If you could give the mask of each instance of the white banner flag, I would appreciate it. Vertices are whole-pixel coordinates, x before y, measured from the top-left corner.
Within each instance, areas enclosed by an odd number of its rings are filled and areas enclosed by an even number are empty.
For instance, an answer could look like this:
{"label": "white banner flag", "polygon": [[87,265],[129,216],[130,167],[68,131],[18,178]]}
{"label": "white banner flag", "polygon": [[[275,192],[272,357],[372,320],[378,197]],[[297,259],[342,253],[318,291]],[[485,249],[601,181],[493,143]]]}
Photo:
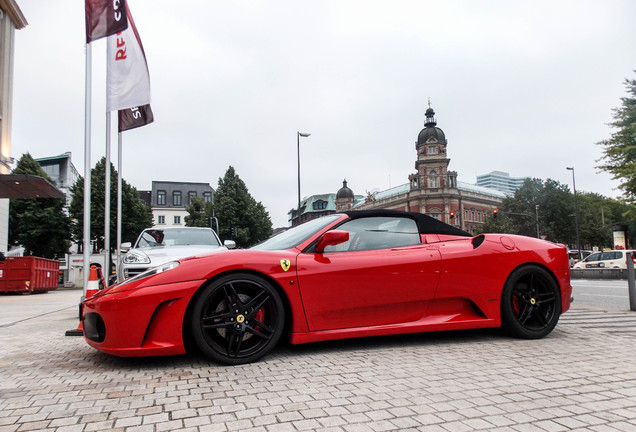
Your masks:
{"label": "white banner flag", "polygon": [[126,4],[128,24],[128,29],[107,38],[107,111],[113,111],[146,105],[150,103],[150,78],[144,51],[139,35],[127,5]]}

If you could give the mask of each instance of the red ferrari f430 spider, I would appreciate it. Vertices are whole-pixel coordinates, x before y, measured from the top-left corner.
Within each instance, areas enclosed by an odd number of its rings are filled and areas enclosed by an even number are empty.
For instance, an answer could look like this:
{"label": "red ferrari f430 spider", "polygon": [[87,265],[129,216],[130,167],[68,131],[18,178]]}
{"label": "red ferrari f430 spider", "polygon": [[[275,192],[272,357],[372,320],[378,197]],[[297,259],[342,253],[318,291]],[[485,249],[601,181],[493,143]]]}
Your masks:
{"label": "red ferrari f430 spider", "polygon": [[293,344],[348,338],[449,330],[501,327],[513,336],[530,339],[545,337],[554,329],[561,314],[569,309],[571,299],[570,270],[566,247],[534,238],[504,234],[485,234],[474,236],[423,214],[395,211],[379,210],[338,213],[319,218],[288,230],[250,249],[219,251],[166,263],[99,292],[82,303],[82,317],[85,339],[93,348],[117,356],[149,356],[183,354],[191,345],[213,361],[228,364],[240,364],[256,361],[271,351],[285,334]]}

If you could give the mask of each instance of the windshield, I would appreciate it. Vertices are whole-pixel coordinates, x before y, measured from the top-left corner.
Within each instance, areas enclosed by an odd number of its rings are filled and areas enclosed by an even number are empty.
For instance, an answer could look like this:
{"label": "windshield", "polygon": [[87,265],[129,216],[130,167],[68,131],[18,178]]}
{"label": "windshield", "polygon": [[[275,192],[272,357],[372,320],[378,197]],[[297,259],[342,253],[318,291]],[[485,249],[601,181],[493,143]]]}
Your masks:
{"label": "windshield", "polygon": [[284,250],[293,248],[306,240],[315,233],[333,222],[341,216],[334,214],[315,219],[290,229],[269,239],[264,242],[253,247],[250,249],[265,250]]}
{"label": "windshield", "polygon": [[220,242],[212,230],[203,228],[199,229],[193,228],[186,228],[182,229],[148,229],[142,232],[134,248],[176,246],[195,245],[216,246],[220,246]]}

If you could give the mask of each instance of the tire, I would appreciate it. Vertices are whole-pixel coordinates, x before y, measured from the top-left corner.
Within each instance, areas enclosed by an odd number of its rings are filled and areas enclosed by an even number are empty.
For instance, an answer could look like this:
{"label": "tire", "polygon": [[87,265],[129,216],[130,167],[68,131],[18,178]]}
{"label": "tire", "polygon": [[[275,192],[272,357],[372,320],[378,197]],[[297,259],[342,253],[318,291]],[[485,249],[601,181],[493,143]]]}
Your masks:
{"label": "tire", "polygon": [[502,328],[513,336],[525,339],[539,339],[549,334],[557,324],[561,310],[561,293],[558,285],[550,273],[543,268],[535,265],[527,265],[517,269],[511,273],[505,285],[502,293],[501,308]]}
{"label": "tire", "polygon": [[276,289],[266,280],[250,274],[231,274],[214,281],[204,288],[196,300],[190,318],[190,325],[193,341],[205,357],[220,363],[234,365],[254,362],[269,353],[277,344],[284,328],[285,314],[283,303]]}

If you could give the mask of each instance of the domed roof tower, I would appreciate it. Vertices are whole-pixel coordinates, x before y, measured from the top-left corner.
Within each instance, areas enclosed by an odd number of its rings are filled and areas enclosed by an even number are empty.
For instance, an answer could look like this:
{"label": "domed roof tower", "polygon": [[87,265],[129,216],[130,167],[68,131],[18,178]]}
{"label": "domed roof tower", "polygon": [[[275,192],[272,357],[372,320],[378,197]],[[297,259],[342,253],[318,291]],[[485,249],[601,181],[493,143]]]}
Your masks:
{"label": "domed roof tower", "polygon": [[425,113],[426,117],[425,127],[420,132],[418,136],[417,144],[418,146],[423,145],[427,143],[440,143],[446,145],[446,140],[444,132],[436,126],[435,113],[433,109],[429,106]]}
{"label": "domed roof tower", "polygon": [[339,189],[336,195],[336,199],[354,198],[354,194],[352,190],[347,186],[347,181],[345,180],[347,179],[343,180],[343,188]]}
{"label": "domed roof tower", "polygon": [[435,118],[435,111],[431,108],[429,100],[429,106],[425,113],[426,119],[424,129],[421,130],[416,141],[417,160],[415,166],[417,172],[409,176],[410,186],[410,190],[426,190],[431,191],[452,188],[456,188],[456,173],[452,171],[448,171],[448,167],[450,160],[447,156],[447,141],[444,132],[438,127]]}
{"label": "domed roof tower", "polygon": [[353,192],[347,185],[346,178],[343,182],[343,186],[337,191],[336,196],[336,211],[344,211],[349,210],[352,208],[355,197]]}

